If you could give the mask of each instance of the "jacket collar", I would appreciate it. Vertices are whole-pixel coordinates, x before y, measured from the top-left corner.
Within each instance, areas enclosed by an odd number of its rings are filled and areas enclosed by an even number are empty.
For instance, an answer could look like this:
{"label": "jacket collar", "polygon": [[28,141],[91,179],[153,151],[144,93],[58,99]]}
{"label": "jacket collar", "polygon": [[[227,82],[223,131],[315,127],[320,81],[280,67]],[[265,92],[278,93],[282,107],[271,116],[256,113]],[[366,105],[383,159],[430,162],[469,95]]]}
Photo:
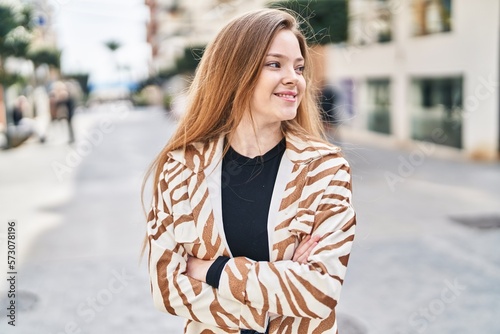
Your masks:
{"label": "jacket collar", "polygon": [[[197,142],[188,145],[185,150],[181,149],[175,150],[168,153],[172,159],[181,163],[196,173],[203,171],[208,175],[213,171],[222,159],[224,136],[220,136],[217,140],[214,140],[207,143]],[[285,153],[288,158],[293,164],[307,164],[322,157],[327,155],[339,153],[342,149],[327,142],[303,135],[296,135],[289,133],[286,136],[286,148]]]}

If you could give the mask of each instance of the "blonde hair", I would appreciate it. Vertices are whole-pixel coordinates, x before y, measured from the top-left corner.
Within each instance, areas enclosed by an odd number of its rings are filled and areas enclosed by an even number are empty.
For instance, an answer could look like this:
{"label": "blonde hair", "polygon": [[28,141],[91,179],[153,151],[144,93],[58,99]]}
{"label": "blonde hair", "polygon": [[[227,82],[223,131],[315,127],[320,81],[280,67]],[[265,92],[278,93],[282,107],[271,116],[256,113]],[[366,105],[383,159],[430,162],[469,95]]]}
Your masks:
{"label": "blonde hair", "polygon": [[250,101],[269,48],[276,34],[285,29],[293,32],[297,38],[305,63],[304,75],[306,82],[306,89],[294,119],[282,122],[282,131],[298,134],[303,134],[324,139],[323,129],[312,83],[312,66],[306,39],[300,30],[296,18],[288,12],[276,9],[261,9],[244,14],[228,23],[207,47],[203,55],[188,93],[188,105],[176,131],[154,161],[147,173],[146,180],[155,170],[154,187],[158,184],[159,176],[170,152],[177,149],[185,149],[187,145],[196,142],[206,142],[217,139],[222,135],[230,135],[235,130],[246,111],[250,110]]}

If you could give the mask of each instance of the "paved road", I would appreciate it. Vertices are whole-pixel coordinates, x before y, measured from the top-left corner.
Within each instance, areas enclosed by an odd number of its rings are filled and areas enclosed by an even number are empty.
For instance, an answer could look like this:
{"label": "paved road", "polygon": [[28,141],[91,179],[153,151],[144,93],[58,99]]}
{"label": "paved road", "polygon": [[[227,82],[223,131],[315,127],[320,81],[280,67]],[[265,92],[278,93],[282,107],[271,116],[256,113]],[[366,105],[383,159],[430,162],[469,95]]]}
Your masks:
{"label": "paved road", "polygon": [[[18,242],[22,250],[18,279],[19,303],[21,308],[32,308],[18,313],[16,329],[6,325],[5,316],[1,318],[0,333],[44,334],[77,333],[180,333],[181,320],[159,312],[152,306],[145,262],[139,256],[144,230],[144,219],[140,203],[140,188],[144,172],[152,159],[171,133],[172,125],[163,112],[147,111],[127,111],[111,108],[78,115],[74,120],[79,136],[75,146],[65,144],[65,129],[56,129],[45,147],[35,143],[26,144],[14,151],[0,152],[2,219],[17,219],[20,227]],[[54,161],[71,168],[55,169]],[[74,157],[75,150],[83,157],[81,161]],[[24,213],[25,202],[29,212]]]}
{"label": "paved road", "polygon": [[[77,141],[75,147],[65,144],[65,126],[56,127],[45,146],[32,141],[14,150],[0,152],[0,228],[4,238],[7,219],[16,219],[18,226],[19,275],[17,289],[19,293],[16,327],[8,326],[4,315],[0,323],[0,333],[45,334],[76,333],[173,333],[181,333],[181,320],[156,311],[152,306],[145,263],[139,263],[139,252],[143,234],[144,220],[140,206],[139,191],[144,170],[171,133],[174,125],[162,112],[150,110],[124,112],[121,108],[105,108],[76,115]],[[500,251],[500,229],[475,229],[453,222],[449,216],[470,217],[500,214],[500,165],[437,160],[431,157],[432,146],[426,145],[412,151],[385,150],[352,143],[343,146],[354,173],[355,206],[358,213],[358,232],[339,308],[341,334],[351,334],[356,324],[367,333],[385,334],[428,333],[500,333]],[[5,258],[5,243],[1,243],[0,258]],[[7,300],[3,291],[0,299],[4,310]],[[1,272],[6,272],[5,263],[0,263]]]}
{"label": "paved road", "polygon": [[422,144],[410,151],[383,150],[354,144],[346,144],[344,149],[354,171],[354,195],[358,218],[357,240],[351,256],[349,269],[342,295],[339,310],[362,320],[371,333],[384,334],[429,333],[444,334],[471,333],[494,334],[500,333],[500,229],[478,229],[455,223],[450,217],[469,219],[477,223],[480,217],[492,218],[500,228],[500,164],[447,161],[432,158],[434,148],[432,144]]}

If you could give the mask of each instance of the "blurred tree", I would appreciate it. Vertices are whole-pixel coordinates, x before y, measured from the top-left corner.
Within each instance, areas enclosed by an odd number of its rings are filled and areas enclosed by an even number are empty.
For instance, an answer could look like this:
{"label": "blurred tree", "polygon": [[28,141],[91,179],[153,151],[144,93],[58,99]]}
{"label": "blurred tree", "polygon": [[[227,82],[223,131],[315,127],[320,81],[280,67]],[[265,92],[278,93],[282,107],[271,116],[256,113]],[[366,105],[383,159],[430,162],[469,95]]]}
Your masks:
{"label": "blurred tree", "polygon": [[116,51],[122,46],[120,42],[115,40],[110,40],[104,43],[105,45],[110,51],[111,52],[115,68],[116,72],[117,70],[117,75],[118,81],[122,81],[120,79],[119,66],[118,61],[116,57]]}
{"label": "blurred tree", "polygon": [[105,42],[106,47],[113,53],[121,47],[121,43],[117,41],[113,40],[112,40]]}
{"label": "blurred tree", "polygon": [[5,62],[7,58],[12,56],[17,57],[24,57],[31,41],[31,36],[30,32],[32,28],[32,12],[30,7],[21,7],[21,10],[17,10],[13,7],[5,4],[0,4],[0,132],[7,124],[4,100],[4,86],[8,86],[16,82],[20,82],[23,78],[16,74],[10,74],[5,71]]}
{"label": "blurred tree", "polygon": [[310,43],[324,45],[324,44],[345,42],[347,40],[348,22],[348,0],[297,0],[289,1],[284,0],[280,1],[272,1],[268,6],[272,8],[283,8],[292,10],[299,14],[307,22],[301,22],[301,28],[308,38]]}
{"label": "blurred tree", "polygon": [[196,47],[187,47],[185,48],[182,56],[176,59],[174,67],[169,68],[160,70],[158,77],[160,79],[166,80],[176,75],[181,74],[193,73],[195,71],[202,56],[205,48],[204,46],[200,46]]}
{"label": "blurred tree", "polygon": [[57,49],[53,48],[39,48],[34,50],[30,50],[27,55],[27,58],[31,60],[36,68],[37,67],[43,64],[46,64],[56,69],[60,69],[60,65],[61,51]]}
{"label": "blurred tree", "polygon": [[22,58],[26,57],[31,40],[32,20],[33,17],[31,8],[26,6],[18,10],[11,6],[3,4],[0,4],[0,84],[8,85],[14,82],[16,82],[19,76],[9,74],[5,72],[5,62],[8,57],[17,57]]}
{"label": "blurred tree", "polygon": [[184,53],[182,57],[178,58],[175,65],[178,73],[190,73],[194,72],[199,63],[204,51],[204,47],[188,47],[184,49]]}

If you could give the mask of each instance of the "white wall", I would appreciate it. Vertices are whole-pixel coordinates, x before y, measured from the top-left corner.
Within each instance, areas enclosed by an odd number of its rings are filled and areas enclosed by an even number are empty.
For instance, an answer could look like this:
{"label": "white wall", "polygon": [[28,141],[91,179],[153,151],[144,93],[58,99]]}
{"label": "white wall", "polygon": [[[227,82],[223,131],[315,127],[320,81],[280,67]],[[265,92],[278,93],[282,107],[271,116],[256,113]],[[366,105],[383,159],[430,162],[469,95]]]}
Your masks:
{"label": "white wall", "polygon": [[[499,78],[499,56],[500,27],[499,23],[500,9],[500,0],[484,0],[480,2],[475,2],[464,0],[458,1],[463,5],[457,15],[466,27],[461,32],[463,37],[460,52],[463,53],[465,69],[464,96],[464,148],[471,153],[489,152],[492,154],[499,151],[498,143],[499,133],[499,90],[498,86]],[[497,86],[491,84],[493,81]],[[483,84],[488,81],[490,84]]]}
{"label": "white wall", "polygon": [[[393,137],[399,141],[410,140],[410,110],[409,99],[411,78],[425,76],[433,77],[454,76],[463,76],[464,81],[463,148],[469,154],[484,153],[491,159],[498,153],[499,123],[499,104],[498,83],[499,79],[500,1],[496,0],[471,1],[467,0],[452,0],[452,32],[416,37],[411,36],[411,3],[407,0],[400,6],[393,8],[393,39],[390,43],[348,47],[330,46],[328,51],[327,72],[329,80],[333,82],[345,78],[352,78],[356,81],[355,100],[357,113],[364,103],[365,79],[375,77],[389,77],[391,81],[391,114]],[[353,127],[362,131],[366,129],[366,115],[359,115],[352,123]]]}

